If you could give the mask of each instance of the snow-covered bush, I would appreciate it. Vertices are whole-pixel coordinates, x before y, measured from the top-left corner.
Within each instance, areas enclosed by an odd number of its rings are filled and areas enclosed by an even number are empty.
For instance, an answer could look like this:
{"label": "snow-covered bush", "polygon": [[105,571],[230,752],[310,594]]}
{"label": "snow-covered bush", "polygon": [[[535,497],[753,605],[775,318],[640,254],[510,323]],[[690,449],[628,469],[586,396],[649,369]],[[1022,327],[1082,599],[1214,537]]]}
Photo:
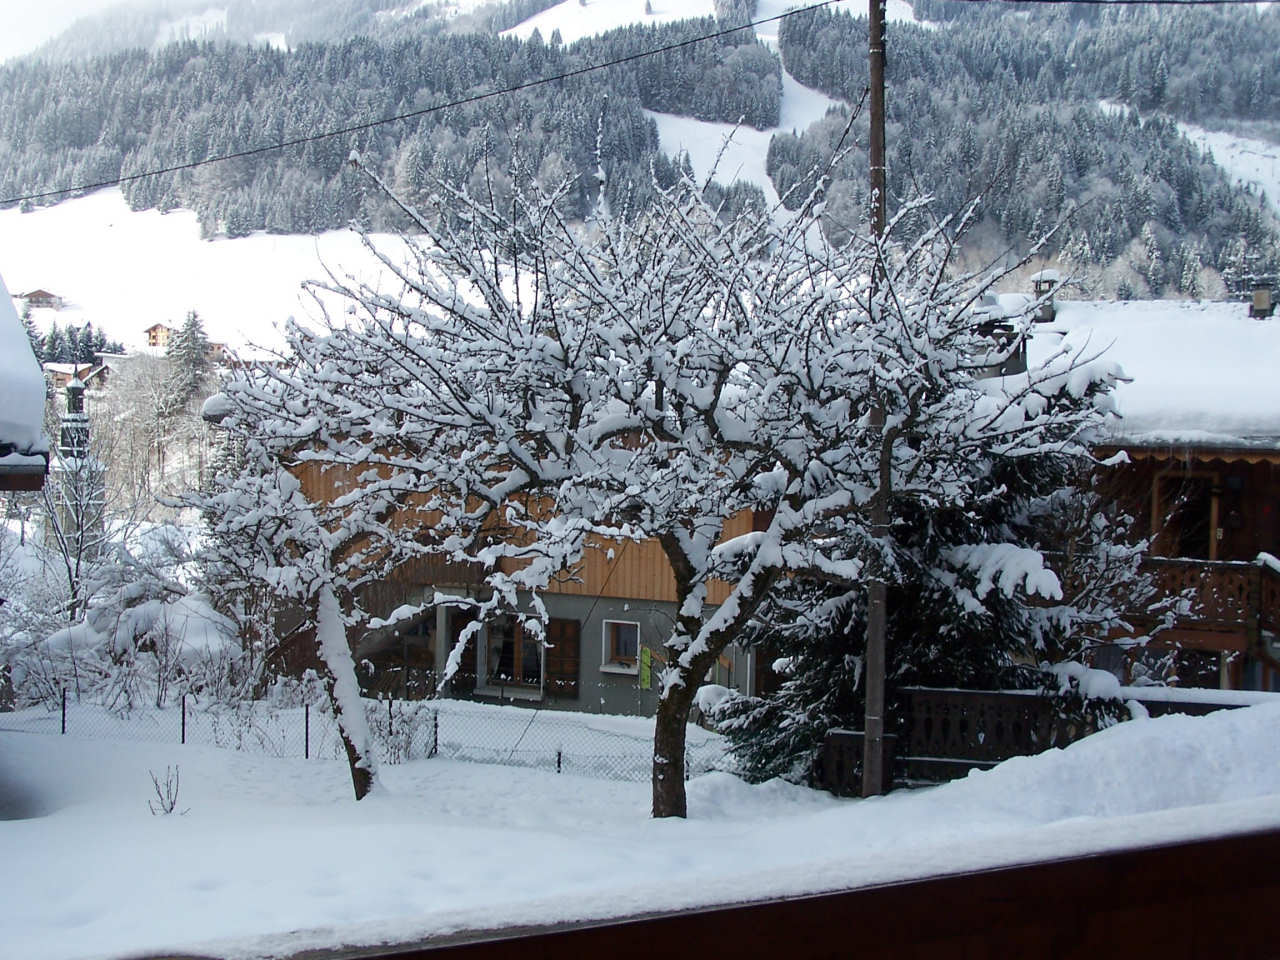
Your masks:
{"label": "snow-covered bush", "polygon": [[93,700],[123,713],[144,702],[163,707],[181,690],[228,701],[240,696],[253,679],[245,671],[241,648],[232,623],[212,609],[206,598],[183,583],[184,566],[189,559],[183,532],[174,527],[156,527],[135,538],[133,552],[115,544],[97,562],[93,579],[85,581],[86,595],[93,598],[82,619],[41,636],[29,635],[8,648],[17,696],[20,703],[55,702],[65,687],[75,697]]}

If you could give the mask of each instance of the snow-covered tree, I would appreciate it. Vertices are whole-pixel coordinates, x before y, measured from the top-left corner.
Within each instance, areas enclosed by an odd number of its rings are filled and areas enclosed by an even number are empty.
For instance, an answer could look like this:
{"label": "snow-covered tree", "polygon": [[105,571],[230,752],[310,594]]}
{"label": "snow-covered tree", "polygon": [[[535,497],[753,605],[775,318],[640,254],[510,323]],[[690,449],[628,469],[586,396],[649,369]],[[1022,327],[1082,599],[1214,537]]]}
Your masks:
{"label": "snow-covered tree", "polygon": [[[897,580],[890,589],[886,672],[889,732],[904,733],[901,688],[915,685],[999,689],[1028,688],[1057,693],[1057,678],[1043,667],[1064,662],[1085,662],[1093,649],[1109,641],[1114,627],[1126,626],[1125,611],[1151,610],[1157,584],[1140,566],[1146,543],[1133,536],[1132,519],[1115,513],[1095,488],[1091,460],[1046,449],[1035,455],[991,458],[975,464],[975,472],[986,475],[967,499],[922,509],[917,502],[897,505],[891,529]],[[752,779],[808,780],[828,729],[861,727],[865,708],[866,604],[860,592],[795,577],[762,610],[752,627],[756,647],[776,669],[777,688],[760,697],[737,693],[705,704],[718,730],[728,736],[741,771]],[[1080,703],[1063,701],[1059,709],[1074,710]]]}
{"label": "snow-covered tree", "polygon": [[192,309],[187,315],[181,327],[173,333],[165,352],[172,368],[168,385],[170,393],[169,404],[174,413],[182,409],[194,399],[205,395],[213,374],[213,366],[210,354],[210,343],[198,313]]}
{"label": "snow-covered tree", "polygon": [[[656,193],[652,207],[629,219],[601,216],[587,237],[558,213],[557,196],[517,177],[502,209],[442,184],[432,205],[455,213],[445,225],[404,207],[423,239],[375,251],[404,292],[331,282],[322,286],[351,297],[347,316],[328,316],[323,331],[289,328],[292,369],[264,368],[227,385],[227,425],[244,438],[255,469],[242,474],[216,506],[225,523],[254,531],[254,571],[308,605],[339,693],[350,674],[347,635],[366,619],[355,598],[359,580],[417,553],[482,564],[488,590],[475,597],[432,597],[478,614],[449,657],[451,671],[482,621],[501,612],[517,616],[538,637],[547,614],[538,594],[607,538],[659,543],[673,573],[678,603],[662,655],[653,762],[653,815],[684,816],[684,733],[696,689],[728,644],[739,638],[780,585],[800,575],[862,591],[868,561],[895,577],[892,548],[870,534],[869,509],[882,490],[925,511],[978,496],[984,458],[1026,456],[1051,446],[1068,455],[1084,452],[1082,432],[1107,410],[1106,389],[1118,370],[1095,357],[1061,354],[1028,374],[1000,382],[978,377],[1013,348],[978,331],[972,309],[998,276],[952,276],[946,223],[905,250],[856,236],[839,249],[823,244],[811,199],[796,217],[774,219],[747,208],[735,218],[719,217],[687,179]],[[957,564],[1034,593],[1059,589],[1051,574],[1020,552],[975,542]],[[308,497],[295,475],[328,470],[333,491]],[[725,522],[750,511],[755,531],[725,541]],[[708,598],[715,580],[729,587],[719,605]]]}

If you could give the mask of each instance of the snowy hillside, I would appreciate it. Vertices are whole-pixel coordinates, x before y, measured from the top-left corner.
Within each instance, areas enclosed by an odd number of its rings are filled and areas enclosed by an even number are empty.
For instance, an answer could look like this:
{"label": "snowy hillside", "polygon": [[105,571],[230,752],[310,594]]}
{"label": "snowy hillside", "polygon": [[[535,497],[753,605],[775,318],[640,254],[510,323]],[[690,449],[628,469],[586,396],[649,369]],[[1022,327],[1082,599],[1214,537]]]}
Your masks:
{"label": "snowy hillside", "polygon": [[[800,84],[784,68],[780,124],[774,128],[760,130],[678,116],[649,112],[657,123],[661,149],[671,157],[686,150],[698,179],[705,179],[720,156],[715,180],[727,184],[740,180],[759,185],[771,205],[779,198],[764,168],[769,141],[776,132],[800,132],[825,115],[838,101]],[[667,0],[588,0],[584,7],[578,0],[567,0],[528,19],[505,33],[525,39],[537,28],[545,42],[558,29],[565,44],[633,23],[656,24],[689,17],[714,16],[714,4],[709,0],[681,4]],[[799,4],[785,0],[759,0],[754,20],[776,18]],[[918,23],[908,0],[888,0],[887,15],[890,22]],[[777,50],[779,21],[775,19],[756,28],[757,38],[773,49]],[[865,13],[864,3],[844,0],[833,7],[857,15]]]}
{"label": "snowy hillside", "polygon": [[105,191],[25,214],[14,208],[0,210],[0,268],[14,296],[38,288],[53,292],[68,303],[63,311],[36,310],[39,325],[91,322],[132,348],[145,343],[143,331],[156,322],[177,326],[191,309],[199,311],[210,338],[237,346],[249,344],[272,346],[281,342],[275,328],[291,316],[301,319],[315,313],[315,303],[301,291],[302,281],[324,279],[327,269],[340,276],[350,273],[368,280],[378,275],[357,234],[341,230],[313,237],[258,234],[235,240],[200,240],[196,214],[189,212],[130,211],[118,190]]}
{"label": "snowy hillside", "polygon": [[[751,787],[724,772],[690,781],[688,822],[649,820],[649,785],[431,758],[382,769],[386,790],[356,805],[341,761],[271,759],[192,745],[112,742],[0,731],[0,811],[23,819],[0,820],[6,956],[63,960],[177,951],[231,958],[293,953],[312,947],[409,939],[452,930],[575,920],[816,892],[1280,825],[1280,772],[1274,738],[1280,703],[1193,718],[1173,716],[1125,723],[1064,749],[1013,760],[949,785],[863,801],[842,800],[778,781]],[[155,800],[149,770],[161,777],[172,764],[180,765],[179,816],[151,816],[146,802]]]}
{"label": "snowy hillside", "polygon": [[[536,28],[547,42],[554,31],[559,30],[563,42],[567,44],[587,36],[591,36],[634,23],[653,25],[684,19],[715,16],[713,0],[647,0],[604,0],[565,0],[558,4],[524,21],[504,34],[527,39]],[[792,0],[758,0],[754,20],[768,19],[782,14],[785,10],[806,5]],[[890,22],[917,23],[908,0],[887,0],[887,17]],[[829,8],[865,17],[867,8],[864,0],[842,0]],[[756,34],[776,48],[777,20],[760,26]]]}
{"label": "snowy hillside", "polygon": [[752,127],[710,122],[648,111],[657,124],[661,150],[671,156],[687,150],[695,175],[701,180],[706,178],[718,160],[716,181],[727,184],[741,180],[760,186],[771,205],[778,201],[777,193],[766,172],[765,165],[769,143],[774,133],[801,131],[824,116],[830,108],[838,105],[836,101],[819,92],[803,86],[784,70],[782,76],[783,86],[779,126],[759,131]]}
{"label": "snowy hillside", "polygon": [[1235,136],[1227,133],[1206,130],[1186,123],[1179,123],[1178,127],[1192,142],[1211,151],[1215,161],[1230,177],[1264,192],[1273,210],[1280,215],[1280,145],[1266,141]]}
{"label": "snowy hillside", "polygon": [[648,0],[648,6],[652,13],[646,13],[646,0],[589,0],[584,4],[577,0],[564,1],[524,21],[503,34],[526,39],[537,29],[546,42],[556,30],[560,31],[562,41],[568,44],[584,37],[600,34],[612,29],[634,23],[653,25],[697,17],[714,16],[714,0]]}
{"label": "snowy hillside", "polygon": [[[1186,122],[1177,122],[1177,129],[1197,146],[1211,151],[1214,161],[1232,179],[1264,192],[1273,210],[1280,214],[1280,145],[1269,141],[1243,137],[1219,131],[1212,131]],[[1113,114],[1131,109],[1114,101],[1103,100],[1097,105],[1105,112]]]}

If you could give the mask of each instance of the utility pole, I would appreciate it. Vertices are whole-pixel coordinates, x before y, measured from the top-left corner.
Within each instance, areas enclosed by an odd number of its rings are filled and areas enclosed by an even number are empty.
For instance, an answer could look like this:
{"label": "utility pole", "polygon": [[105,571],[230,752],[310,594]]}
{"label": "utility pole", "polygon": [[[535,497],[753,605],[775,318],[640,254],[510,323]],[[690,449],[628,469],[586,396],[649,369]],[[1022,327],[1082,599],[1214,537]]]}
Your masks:
{"label": "utility pole", "polygon": [[[881,792],[884,769],[884,702],[887,608],[886,573],[879,558],[873,558],[868,585],[865,678],[864,750],[862,776],[862,797],[874,796]],[[886,229],[885,78],[884,0],[869,0],[869,54],[870,122],[869,151],[871,186],[871,214],[876,256],[870,280],[869,302],[873,314],[878,310],[879,289],[884,278],[881,249]],[[888,536],[891,487],[891,459],[883,441],[885,411],[878,403],[870,412],[873,437],[877,438],[879,475],[877,490],[872,502],[870,518],[874,540],[881,542]]]}

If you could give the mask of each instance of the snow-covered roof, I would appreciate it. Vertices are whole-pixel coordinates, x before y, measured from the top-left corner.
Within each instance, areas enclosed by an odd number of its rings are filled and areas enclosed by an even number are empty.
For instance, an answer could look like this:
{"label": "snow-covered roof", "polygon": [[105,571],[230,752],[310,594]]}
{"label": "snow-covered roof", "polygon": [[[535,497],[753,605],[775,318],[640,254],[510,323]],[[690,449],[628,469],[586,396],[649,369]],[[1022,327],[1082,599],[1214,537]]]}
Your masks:
{"label": "snow-covered roof", "polygon": [[1089,355],[1105,350],[1108,358],[1119,362],[1132,382],[1120,384],[1114,392],[1121,419],[1112,425],[1110,440],[1136,447],[1252,448],[1280,451],[1280,317],[1252,319],[1244,302],[1159,301],[1081,302],[1059,301],[1054,322],[1034,328],[1028,355],[1032,363],[1061,348]]}
{"label": "snow-covered roof", "polygon": [[42,477],[46,472],[49,447],[43,429],[45,386],[42,370],[31,348],[27,334],[19,319],[8,291],[0,276],[0,488],[12,488],[12,479],[16,477]]}

